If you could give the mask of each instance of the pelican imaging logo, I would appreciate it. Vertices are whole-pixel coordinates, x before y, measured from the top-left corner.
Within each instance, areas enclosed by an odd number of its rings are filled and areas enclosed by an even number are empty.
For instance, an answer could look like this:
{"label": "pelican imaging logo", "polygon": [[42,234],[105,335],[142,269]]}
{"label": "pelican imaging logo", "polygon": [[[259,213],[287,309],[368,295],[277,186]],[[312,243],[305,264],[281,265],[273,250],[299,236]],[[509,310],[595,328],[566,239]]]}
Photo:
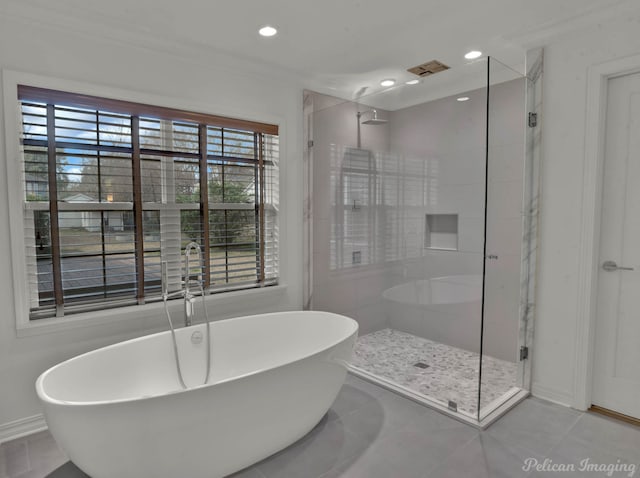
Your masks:
{"label": "pelican imaging logo", "polygon": [[634,477],[638,466],[637,464],[629,463],[623,463],[619,460],[615,463],[599,463],[593,462],[590,458],[586,458],[577,463],[565,463],[555,462],[550,459],[545,459],[541,461],[535,458],[531,457],[524,460],[523,471],[527,472],[531,471],[556,473],[575,472],[603,473],[603,476],[612,477],[614,476],[619,477],[626,476],[630,478]]}

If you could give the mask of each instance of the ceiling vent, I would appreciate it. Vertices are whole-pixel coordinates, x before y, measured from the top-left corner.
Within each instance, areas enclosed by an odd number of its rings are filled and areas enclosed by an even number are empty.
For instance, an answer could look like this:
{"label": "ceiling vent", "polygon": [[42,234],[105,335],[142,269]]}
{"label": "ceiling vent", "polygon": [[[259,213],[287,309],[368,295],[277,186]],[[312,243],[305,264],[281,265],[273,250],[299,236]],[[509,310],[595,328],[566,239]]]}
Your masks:
{"label": "ceiling vent", "polygon": [[446,70],[450,68],[450,67],[436,60],[433,60],[422,64],[408,69],[408,71],[420,77],[426,77]]}

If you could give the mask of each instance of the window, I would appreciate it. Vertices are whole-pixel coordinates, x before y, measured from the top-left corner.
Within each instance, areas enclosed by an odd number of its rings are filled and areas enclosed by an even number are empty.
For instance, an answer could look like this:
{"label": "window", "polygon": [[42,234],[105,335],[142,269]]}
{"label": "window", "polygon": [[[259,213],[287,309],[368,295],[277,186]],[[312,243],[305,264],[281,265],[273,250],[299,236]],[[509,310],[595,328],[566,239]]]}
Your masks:
{"label": "window", "polygon": [[102,308],[138,304],[161,299],[161,263],[166,261],[170,291],[182,287],[182,249],[192,240],[202,245],[202,276],[206,289],[213,293],[278,283],[278,126],[24,86],[17,87],[22,113],[24,225],[31,320]]}

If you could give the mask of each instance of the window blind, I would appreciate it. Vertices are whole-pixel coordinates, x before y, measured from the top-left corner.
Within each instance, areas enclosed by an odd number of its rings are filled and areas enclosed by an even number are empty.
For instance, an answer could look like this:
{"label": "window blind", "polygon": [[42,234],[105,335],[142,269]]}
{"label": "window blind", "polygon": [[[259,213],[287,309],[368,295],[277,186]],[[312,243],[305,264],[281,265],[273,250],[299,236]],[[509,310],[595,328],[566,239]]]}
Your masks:
{"label": "window blind", "polygon": [[279,149],[277,126],[22,86],[18,90],[22,113],[23,179],[25,206],[24,225],[31,318],[58,316],[104,307],[138,304],[160,299],[162,261],[168,262],[169,290],[182,287],[182,251],[190,240],[201,244],[203,281],[209,293],[278,283],[278,165]]}

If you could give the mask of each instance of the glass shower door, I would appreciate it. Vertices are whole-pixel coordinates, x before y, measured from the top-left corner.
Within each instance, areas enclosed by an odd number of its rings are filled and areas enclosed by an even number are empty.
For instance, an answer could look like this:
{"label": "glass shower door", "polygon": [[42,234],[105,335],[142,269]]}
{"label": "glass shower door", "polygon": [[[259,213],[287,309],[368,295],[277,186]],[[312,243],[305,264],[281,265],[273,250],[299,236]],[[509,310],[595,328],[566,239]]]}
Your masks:
{"label": "glass shower door", "polygon": [[485,419],[502,404],[522,391],[526,348],[521,330],[528,305],[523,302],[524,292],[528,286],[526,241],[523,233],[527,218],[524,207],[525,183],[525,137],[527,116],[525,110],[526,78],[490,57],[488,73],[489,91],[487,106],[487,191],[482,340],[482,356],[480,374],[479,420]]}

